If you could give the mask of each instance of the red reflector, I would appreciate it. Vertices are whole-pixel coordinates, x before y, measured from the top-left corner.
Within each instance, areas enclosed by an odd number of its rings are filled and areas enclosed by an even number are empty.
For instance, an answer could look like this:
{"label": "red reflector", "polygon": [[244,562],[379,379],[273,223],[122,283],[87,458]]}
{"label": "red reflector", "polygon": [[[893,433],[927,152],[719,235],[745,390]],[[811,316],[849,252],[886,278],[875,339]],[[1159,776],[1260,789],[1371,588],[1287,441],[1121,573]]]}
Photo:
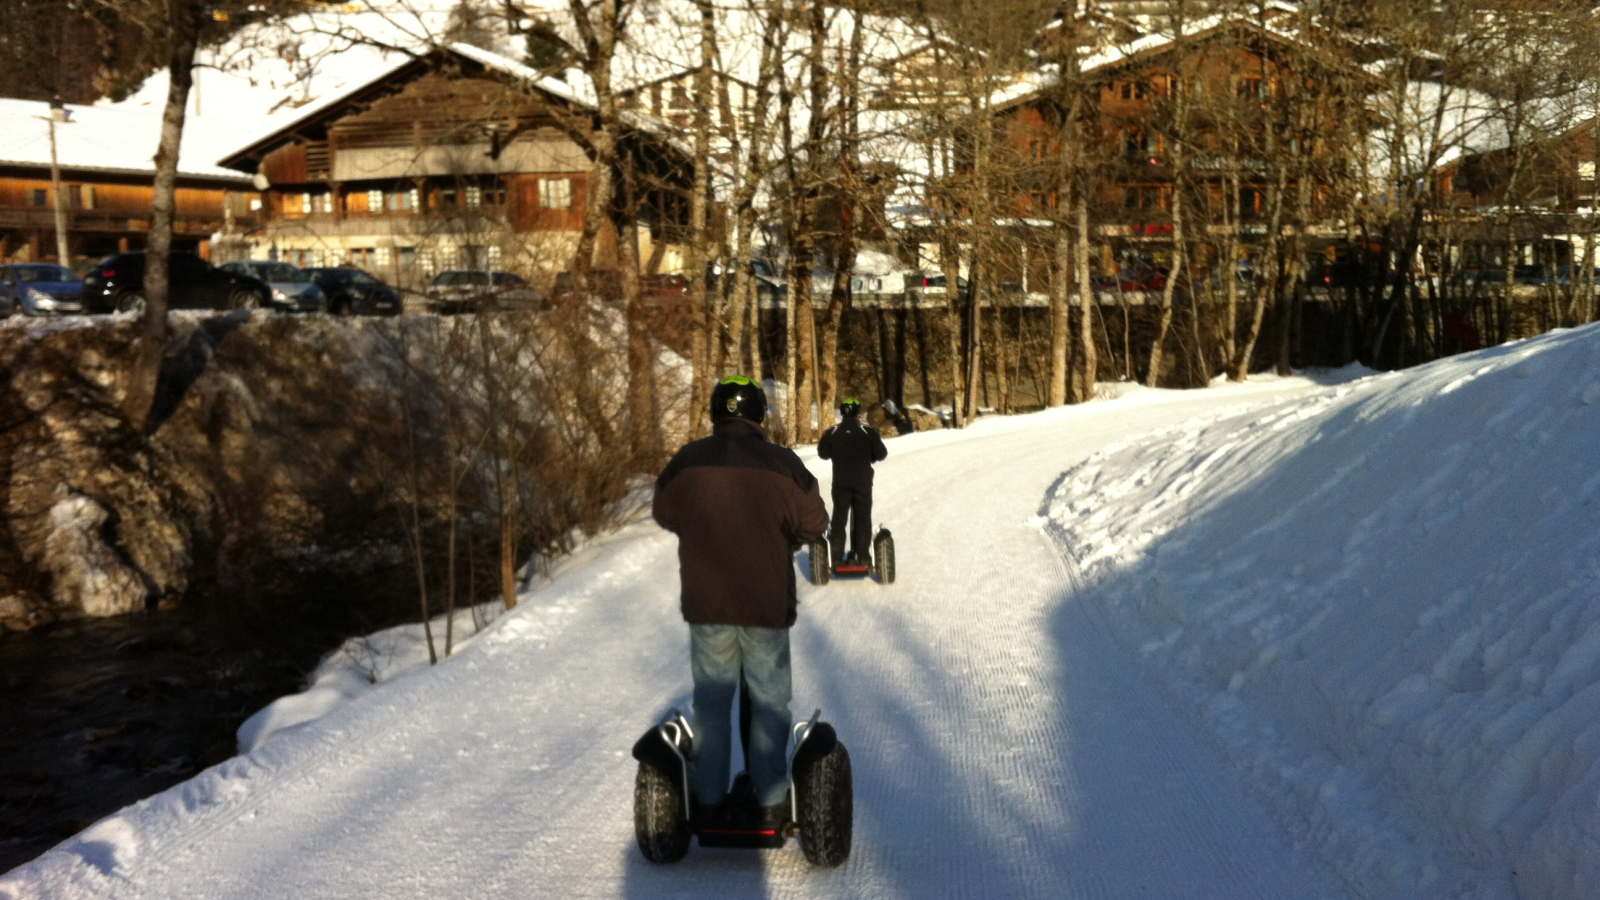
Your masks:
{"label": "red reflector", "polygon": [[102,277],[108,278],[115,277],[117,271],[113,269],[107,269],[100,273]]}

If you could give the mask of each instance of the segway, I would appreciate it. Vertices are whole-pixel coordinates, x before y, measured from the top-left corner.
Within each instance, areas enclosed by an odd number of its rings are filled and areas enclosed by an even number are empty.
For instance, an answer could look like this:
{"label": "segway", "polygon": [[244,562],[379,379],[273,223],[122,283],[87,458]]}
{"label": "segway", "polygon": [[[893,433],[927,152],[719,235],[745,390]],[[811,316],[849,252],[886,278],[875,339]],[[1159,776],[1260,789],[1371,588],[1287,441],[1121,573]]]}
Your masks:
{"label": "segway", "polygon": [[873,550],[871,565],[848,560],[836,566],[832,564],[829,545],[825,536],[810,545],[810,559],[811,579],[814,584],[826,585],[832,577],[874,578],[881,584],[892,584],[895,578],[895,555],[893,538],[888,529],[881,526],[872,541]]}
{"label": "segway", "polygon": [[[634,798],[636,840],[643,856],[652,863],[667,864],[679,861],[687,854],[693,837],[704,847],[759,849],[781,849],[790,837],[799,837],[805,857],[814,865],[833,868],[845,862],[851,850],[853,823],[853,786],[849,753],[831,725],[821,721],[819,708],[807,722],[797,723],[791,731],[792,747],[789,757],[789,805],[781,822],[763,824],[755,814],[719,817],[716,821],[696,821],[693,816],[690,788],[693,760],[693,732],[687,718],[676,709],[642,736],[632,749],[639,763]],[[747,776],[740,772],[728,797],[735,798],[748,793]],[[748,747],[748,705],[741,702],[741,735]]]}

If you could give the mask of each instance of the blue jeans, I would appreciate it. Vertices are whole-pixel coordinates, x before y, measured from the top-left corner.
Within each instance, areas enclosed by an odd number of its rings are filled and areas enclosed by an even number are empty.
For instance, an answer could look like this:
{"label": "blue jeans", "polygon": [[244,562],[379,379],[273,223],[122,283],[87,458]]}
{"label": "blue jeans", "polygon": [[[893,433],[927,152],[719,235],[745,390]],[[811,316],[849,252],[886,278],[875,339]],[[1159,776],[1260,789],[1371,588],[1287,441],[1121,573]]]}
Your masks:
{"label": "blue jeans", "polygon": [[693,681],[694,773],[692,787],[695,799],[705,807],[720,804],[727,794],[730,774],[732,705],[742,672],[752,706],[751,724],[746,766],[757,801],[766,807],[783,801],[787,791],[787,748],[791,723],[789,703],[792,697],[789,630],[721,625],[691,625],[691,666]]}

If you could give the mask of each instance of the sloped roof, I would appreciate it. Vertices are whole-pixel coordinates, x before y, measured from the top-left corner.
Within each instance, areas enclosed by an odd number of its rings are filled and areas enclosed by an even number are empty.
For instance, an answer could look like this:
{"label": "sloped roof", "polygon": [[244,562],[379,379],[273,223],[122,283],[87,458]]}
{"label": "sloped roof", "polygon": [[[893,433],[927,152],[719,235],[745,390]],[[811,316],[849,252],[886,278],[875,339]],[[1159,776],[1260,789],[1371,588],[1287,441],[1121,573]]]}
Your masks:
{"label": "sloped roof", "polygon": [[[153,177],[155,168],[153,159],[160,137],[162,107],[122,106],[104,107],[68,105],[69,121],[57,125],[57,154],[61,168],[75,172],[92,172]],[[50,162],[48,103],[0,98],[0,165],[49,168]],[[246,180],[237,172],[215,164],[221,148],[235,135],[221,133],[193,120],[183,135],[178,164],[179,176],[241,182]]]}

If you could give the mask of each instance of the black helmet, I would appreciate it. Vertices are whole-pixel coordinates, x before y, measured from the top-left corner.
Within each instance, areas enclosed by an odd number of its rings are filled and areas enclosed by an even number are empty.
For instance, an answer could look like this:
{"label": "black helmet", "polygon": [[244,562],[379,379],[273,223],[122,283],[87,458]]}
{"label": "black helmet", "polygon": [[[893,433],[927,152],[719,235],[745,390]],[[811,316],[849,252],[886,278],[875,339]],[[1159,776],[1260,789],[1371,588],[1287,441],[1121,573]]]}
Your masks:
{"label": "black helmet", "polygon": [[736,375],[723,378],[715,387],[711,396],[711,416],[714,422],[729,417],[739,417],[760,424],[766,415],[767,403],[763,388],[758,382],[746,376]]}
{"label": "black helmet", "polygon": [[861,410],[861,403],[857,398],[851,397],[847,397],[841,403],[839,409],[842,414],[847,417],[851,417],[858,416]]}

